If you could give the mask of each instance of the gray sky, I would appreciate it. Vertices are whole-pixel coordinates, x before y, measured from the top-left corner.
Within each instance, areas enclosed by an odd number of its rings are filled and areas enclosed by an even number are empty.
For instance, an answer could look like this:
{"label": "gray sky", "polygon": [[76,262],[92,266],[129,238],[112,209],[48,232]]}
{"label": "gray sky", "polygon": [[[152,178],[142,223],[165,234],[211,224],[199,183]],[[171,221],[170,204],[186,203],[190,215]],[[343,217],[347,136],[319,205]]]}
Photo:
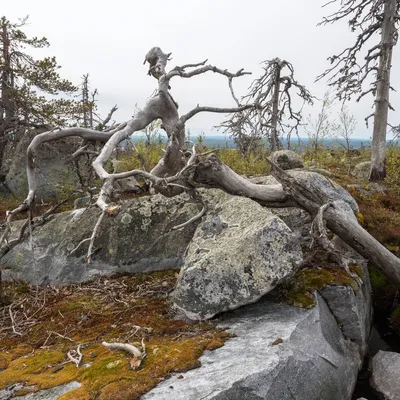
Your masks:
{"label": "gray sky", "polygon": [[[353,42],[355,35],[350,33],[345,23],[321,27],[315,26],[327,11],[334,11],[336,6],[323,10],[324,0],[150,0],[113,1],[73,0],[66,1],[34,0],[15,0],[2,3],[2,14],[12,21],[29,14],[29,25],[25,30],[28,34],[48,37],[52,47],[41,52],[42,56],[55,55],[62,68],[62,76],[78,84],[83,73],[90,73],[92,87],[99,90],[99,107],[104,118],[113,104],[118,104],[119,109],[115,115],[118,121],[130,119],[136,102],[141,108],[156,87],[156,80],[146,75],[148,66],[143,65],[144,56],[151,47],[158,46],[165,52],[172,52],[171,68],[181,64],[201,61],[207,58],[211,64],[234,71],[243,68],[253,72],[253,76],[238,78],[235,83],[235,89],[238,95],[245,94],[247,87],[262,71],[259,64],[262,60],[278,57],[286,59],[294,65],[298,81],[303,84],[316,96],[321,99],[327,88],[326,82],[314,83],[315,77],[328,66],[327,58]],[[209,74],[187,80],[177,78],[172,81],[172,94],[180,106],[180,112],[184,113],[197,105],[222,106],[234,106],[225,77]],[[353,102],[348,105],[358,121],[356,137],[369,138],[373,130],[365,128],[364,118],[372,112],[373,97],[367,97],[359,104]],[[194,136],[200,132],[216,134],[212,128],[224,119],[223,115],[215,115],[202,113],[190,120],[187,126]],[[400,45],[395,49],[392,72],[392,85],[400,91]],[[396,109],[400,109],[400,94],[391,93],[391,102]],[[400,124],[400,113],[390,113],[390,123]],[[305,115],[318,113],[319,103],[313,107],[304,109]]]}

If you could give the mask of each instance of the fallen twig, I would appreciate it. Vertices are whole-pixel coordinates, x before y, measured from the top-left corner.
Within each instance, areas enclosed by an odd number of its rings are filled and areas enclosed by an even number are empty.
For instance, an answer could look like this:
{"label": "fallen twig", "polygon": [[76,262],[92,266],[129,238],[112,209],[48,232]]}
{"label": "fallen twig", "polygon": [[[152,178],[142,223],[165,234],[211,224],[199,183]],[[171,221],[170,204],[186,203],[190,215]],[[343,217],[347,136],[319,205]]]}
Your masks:
{"label": "fallen twig", "polygon": [[82,360],[83,356],[80,350],[81,346],[81,344],[79,344],[76,351],[74,350],[72,350],[68,351],[67,356],[70,361],[74,363],[75,363],[76,367],[79,368],[79,366]]}
{"label": "fallen twig", "polygon": [[144,339],[142,339],[142,352],[136,347],[130,344],[124,343],[108,343],[104,341],[101,344],[111,350],[116,350],[123,351],[133,356],[133,357],[130,361],[130,369],[137,370],[140,366],[143,359],[145,358],[146,354],[145,348]]}

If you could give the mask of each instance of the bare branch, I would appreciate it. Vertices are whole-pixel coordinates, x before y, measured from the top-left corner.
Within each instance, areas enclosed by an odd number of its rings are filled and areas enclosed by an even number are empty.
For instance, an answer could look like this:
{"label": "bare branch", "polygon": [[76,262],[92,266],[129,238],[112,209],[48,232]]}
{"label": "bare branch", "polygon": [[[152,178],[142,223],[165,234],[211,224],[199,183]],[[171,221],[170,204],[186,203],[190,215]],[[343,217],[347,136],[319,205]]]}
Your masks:
{"label": "bare branch", "polygon": [[245,72],[242,68],[235,73],[231,73],[227,70],[223,70],[215,66],[207,65],[189,72],[185,72],[180,70],[171,70],[166,77],[168,81],[175,76],[179,76],[185,78],[190,78],[197,75],[203,74],[207,72],[212,72],[220,74],[225,76],[229,78],[233,78],[251,74],[251,72]]}
{"label": "bare branch", "polygon": [[91,262],[91,258],[93,254],[93,251],[94,241],[96,237],[98,229],[105,214],[105,212],[102,212],[99,217],[97,222],[93,230],[92,234],[90,238],[90,242],[87,254],[87,263],[90,264]]}
{"label": "bare branch", "polygon": [[135,370],[139,369],[142,361],[146,355],[144,341],[142,338],[142,352],[136,347],[130,344],[124,343],[108,343],[103,340],[102,345],[113,351],[122,351],[129,354],[133,356],[132,360],[130,361],[130,365],[131,369]]}
{"label": "bare branch", "polygon": [[249,109],[253,108],[256,106],[253,104],[247,104],[249,105],[244,105],[239,107],[233,108],[222,108],[214,107],[202,106],[198,106],[192,110],[188,113],[180,117],[180,119],[183,124],[185,123],[191,118],[195,115],[200,112],[226,113],[234,113],[243,111]]}
{"label": "bare branch", "polygon": [[74,350],[72,350],[68,351],[67,356],[69,360],[75,364],[78,369],[82,360],[83,356],[80,350],[81,348],[81,344],[79,344],[76,351]]}

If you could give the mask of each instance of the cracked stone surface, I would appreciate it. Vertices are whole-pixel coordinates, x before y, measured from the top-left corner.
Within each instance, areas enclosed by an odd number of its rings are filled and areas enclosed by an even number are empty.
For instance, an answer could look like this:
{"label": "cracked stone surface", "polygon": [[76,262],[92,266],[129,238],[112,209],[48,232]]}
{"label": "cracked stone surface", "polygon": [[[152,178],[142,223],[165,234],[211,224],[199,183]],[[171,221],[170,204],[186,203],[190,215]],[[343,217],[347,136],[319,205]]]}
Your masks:
{"label": "cracked stone surface", "polygon": [[322,297],[317,294],[317,306],[312,309],[306,310],[282,304],[276,304],[263,297],[258,303],[246,306],[221,316],[220,325],[226,327],[235,336],[227,341],[223,347],[214,351],[205,353],[201,358],[201,367],[182,374],[175,374],[142,397],[142,400],[185,400],[189,399],[216,400],[263,400],[350,400],[361,364],[361,358],[356,344],[344,338],[334,318]]}

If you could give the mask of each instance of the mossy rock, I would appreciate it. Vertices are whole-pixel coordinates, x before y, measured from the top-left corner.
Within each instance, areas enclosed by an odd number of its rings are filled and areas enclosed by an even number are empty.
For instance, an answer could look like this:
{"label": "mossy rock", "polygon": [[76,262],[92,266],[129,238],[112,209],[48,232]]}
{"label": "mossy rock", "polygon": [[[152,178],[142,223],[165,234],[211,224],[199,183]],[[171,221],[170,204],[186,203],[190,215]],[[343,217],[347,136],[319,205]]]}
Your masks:
{"label": "mossy rock", "polygon": [[[350,286],[356,293],[359,289],[358,283],[342,269],[329,267],[317,269],[309,268],[305,268],[298,270],[294,276],[278,289],[282,295],[289,303],[302,308],[311,308],[316,305],[315,294],[314,294],[316,290],[320,290],[329,285],[336,286]],[[350,269],[358,275],[362,279],[364,275],[362,268],[358,265],[353,265]]]}

